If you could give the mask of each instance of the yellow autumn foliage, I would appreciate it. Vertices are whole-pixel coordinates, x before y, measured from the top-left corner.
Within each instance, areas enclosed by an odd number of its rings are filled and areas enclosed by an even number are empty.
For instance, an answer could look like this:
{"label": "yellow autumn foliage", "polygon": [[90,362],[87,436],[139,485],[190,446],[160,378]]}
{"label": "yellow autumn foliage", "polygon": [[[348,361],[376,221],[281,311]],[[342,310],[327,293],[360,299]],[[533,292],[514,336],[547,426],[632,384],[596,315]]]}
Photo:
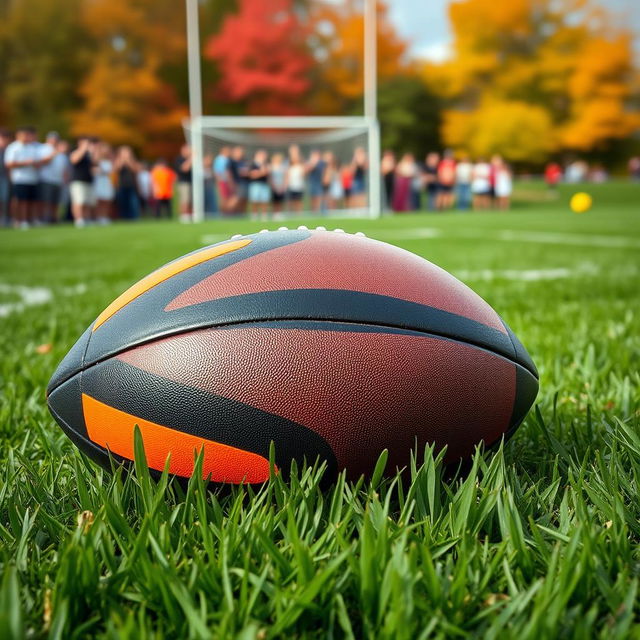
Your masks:
{"label": "yellow autumn foliage", "polygon": [[[349,110],[353,102],[364,95],[364,45],[365,39],[362,3],[355,0],[345,0],[339,3],[322,3],[313,8],[311,19],[314,29],[314,48],[320,75],[319,90],[313,94],[313,112],[318,113],[341,113]],[[407,72],[408,68],[405,58],[408,45],[398,34],[388,17],[388,6],[383,0],[377,2],[377,48],[378,80],[381,82]]]}
{"label": "yellow autumn foliage", "polygon": [[494,0],[462,0],[451,3],[449,11],[454,38],[452,58],[441,65],[428,64],[424,68],[425,81],[451,105],[445,114],[442,133],[445,143],[457,148],[466,148],[479,156],[499,152],[512,161],[540,161],[553,152],[567,150],[587,151],[604,147],[613,140],[626,138],[640,127],[640,114],[633,108],[634,80],[637,76],[630,33],[614,26],[610,14],[590,0],[511,0],[507,3]]}

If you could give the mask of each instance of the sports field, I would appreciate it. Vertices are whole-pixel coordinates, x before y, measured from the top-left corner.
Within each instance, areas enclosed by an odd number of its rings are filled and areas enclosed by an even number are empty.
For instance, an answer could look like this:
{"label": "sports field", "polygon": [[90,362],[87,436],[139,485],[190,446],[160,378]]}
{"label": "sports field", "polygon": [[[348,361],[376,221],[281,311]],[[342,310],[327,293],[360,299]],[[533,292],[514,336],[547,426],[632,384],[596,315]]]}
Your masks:
{"label": "sports field", "polygon": [[439,460],[427,452],[425,464],[412,471],[412,484],[377,478],[354,486],[341,480],[325,494],[318,489],[319,470],[301,469],[287,485],[279,476],[256,495],[241,487],[220,495],[208,493],[197,479],[185,490],[163,480],[156,486],[139,459],[136,477],[111,476],[85,460],[51,419],[45,404],[44,389],[57,363],[96,315],[129,285],[159,265],[200,246],[283,223],[220,221],[197,226],[145,223],[78,230],[66,227],[0,232],[0,602],[0,638],[327,638],[590,638],[640,637],[640,262],[640,185],[616,184],[589,187],[596,204],[590,212],[577,216],[568,209],[569,187],[552,201],[539,186],[522,184],[512,213],[404,215],[375,222],[304,220],[294,224],[338,226],[402,246],[449,270],[487,299],[521,339],[541,371],[541,389],[536,405],[514,438],[495,455],[477,455],[469,476],[443,480]]}

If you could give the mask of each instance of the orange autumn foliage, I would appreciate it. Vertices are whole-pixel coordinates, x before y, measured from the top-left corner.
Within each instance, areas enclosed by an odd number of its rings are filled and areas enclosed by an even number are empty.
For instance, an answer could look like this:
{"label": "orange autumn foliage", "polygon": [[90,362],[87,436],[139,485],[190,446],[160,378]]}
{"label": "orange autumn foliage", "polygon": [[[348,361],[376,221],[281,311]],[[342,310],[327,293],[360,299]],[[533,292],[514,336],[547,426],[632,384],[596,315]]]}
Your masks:
{"label": "orange autumn foliage", "polygon": [[176,3],[160,0],[94,0],[86,4],[82,18],[84,23],[98,44],[89,71],[81,83],[80,93],[84,100],[83,108],[73,113],[71,129],[74,134],[92,133],[114,144],[128,144],[143,150],[150,155],[164,155],[171,153],[182,138],[182,122],[187,114],[186,106],[180,103],[173,86],[161,78],[163,66],[181,59],[186,47],[183,7]]}
{"label": "orange autumn foliage", "polygon": [[[364,92],[364,25],[362,3],[354,0],[346,0],[339,3],[322,3],[312,8],[311,19],[314,26],[314,51],[317,61],[319,77],[318,87],[313,97],[314,111],[321,113],[343,113],[350,110],[354,102],[362,97]],[[380,83],[411,72],[412,68],[406,57],[408,45],[400,36],[389,19],[387,4],[381,0],[377,4],[377,49],[378,79]]]}

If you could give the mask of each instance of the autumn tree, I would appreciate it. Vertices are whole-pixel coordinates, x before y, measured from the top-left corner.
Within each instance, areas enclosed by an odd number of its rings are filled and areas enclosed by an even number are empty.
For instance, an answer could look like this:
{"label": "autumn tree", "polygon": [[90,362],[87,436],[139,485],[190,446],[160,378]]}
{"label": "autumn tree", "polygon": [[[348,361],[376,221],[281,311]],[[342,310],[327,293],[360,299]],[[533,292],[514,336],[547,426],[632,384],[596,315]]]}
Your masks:
{"label": "autumn tree", "polygon": [[64,134],[67,132],[69,113],[82,103],[78,90],[78,78],[82,77],[89,65],[90,40],[80,20],[80,16],[83,0],[22,0],[18,2],[0,3],[0,85],[2,89],[0,97],[0,121],[6,125],[34,124],[44,131],[55,129]]}
{"label": "autumn tree", "polygon": [[[310,7],[310,18],[313,25],[312,45],[316,62],[317,76],[316,90],[313,95],[314,111],[318,113],[344,113],[356,110],[358,104],[362,110],[362,98],[364,91],[364,57],[365,27],[363,13],[363,4],[361,0],[345,0],[338,3],[319,3]],[[414,71],[406,59],[408,44],[400,36],[389,19],[387,4],[381,0],[377,4],[377,60],[378,80],[382,84],[401,75],[409,75]]]}
{"label": "autumn tree", "polygon": [[308,74],[313,62],[306,44],[307,31],[294,8],[292,0],[239,0],[239,8],[237,13],[227,15],[220,32],[209,39],[205,46],[205,57],[216,62],[220,73],[220,78],[216,91],[217,98],[226,102],[243,104],[248,113],[285,115],[301,113],[303,99],[310,86]]}
{"label": "autumn tree", "polygon": [[451,3],[449,11],[454,37],[452,59],[442,65],[426,65],[425,78],[449,103],[451,108],[444,114],[443,137],[448,145],[469,150],[476,155],[503,154],[512,161],[540,161],[553,152],[563,150],[587,151],[606,147],[611,141],[629,136],[640,123],[637,111],[628,109],[634,70],[630,33],[613,27],[609,16],[602,8],[596,9],[590,0],[511,0],[507,3],[490,0],[464,0]]}
{"label": "autumn tree", "polygon": [[84,101],[83,107],[74,113],[72,127],[75,133],[93,133],[115,144],[129,144],[151,155],[168,154],[183,139],[182,122],[188,112],[186,106],[180,102],[175,88],[163,78],[165,67],[183,58],[186,46],[184,7],[182,3],[165,0],[86,0],[82,16],[83,24],[95,42],[95,51],[92,55],[90,68],[80,85],[80,93]]}

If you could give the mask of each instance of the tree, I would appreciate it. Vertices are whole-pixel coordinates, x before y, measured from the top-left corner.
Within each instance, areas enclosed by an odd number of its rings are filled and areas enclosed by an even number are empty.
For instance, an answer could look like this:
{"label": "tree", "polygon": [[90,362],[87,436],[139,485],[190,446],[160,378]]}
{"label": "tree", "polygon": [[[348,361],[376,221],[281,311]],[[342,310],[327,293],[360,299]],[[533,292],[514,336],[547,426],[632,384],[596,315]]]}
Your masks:
{"label": "tree", "polygon": [[382,146],[400,152],[411,152],[419,156],[425,155],[426,151],[440,148],[441,104],[439,98],[430,91],[420,77],[413,75],[401,75],[383,82],[379,88],[378,100],[379,106],[379,119],[381,124]]}
{"label": "tree", "polygon": [[443,136],[447,144],[483,155],[499,152],[514,161],[540,161],[551,152],[565,150],[585,151],[604,148],[614,140],[628,137],[640,123],[637,110],[628,110],[628,101],[632,97],[633,53],[629,34],[612,26],[606,11],[594,8],[590,0],[510,0],[509,4],[488,0],[464,0],[450,4],[450,16],[454,37],[452,59],[442,65],[427,65],[425,71],[428,82],[447,100],[450,107],[444,116]]}
{"label": "tree", "polygon": [[220,33],[210,38],[205,47],[205,57],[218,63],[220,78],[216,93],[219,99],[232,103],[242,102],[249,113],[282,115],[301,113],[303,99],[310,86],[308,74],[313,62],[306,45],[307,30],[294,10],[292,0],[240,0],[238,13],[228,15],[225,19]]}
{"label": "tree", "polygon": [[88,66],[89,38],[85,32],[79,17],[83,0],[22,0],[4,5],[0,11],[0,83],[3,91],[0,100],[0,117],[4,123],[14,126],[25,124],[34,124],[44,131],[55,129],[63,134],[67,133],[69,112],[80,105],[81,99],[78,90],[78,78],[83,76]]}
{"label": "tree", "polygon": [[[339,3],[323,3],[312,9],[311,18],[314,27],[312,45],[319,73],[313,98],[314,112],[319,113],[344,113],[362,109],[361,102],[364,91],[364,24],[362,3],[355,0],[346,0]],[[377,4],[377,60],[378,78],[381,83],[395,78],[399,75],[411,74],[414,70],[406,60],[407,44],[399,35],[388,17],[388,9],[386,3],[380,0]]]}
{"label": "tree", "polygon": [[72,129],[75,134],[93,133],[114,144],[129,144],[150,155],[165,155],[172,152],[183,138],[181,125],[188,112],[186,106],[180,102],[174,87],[164,80],[163,73],[167,66],[183,58],[186,46],[183,5],[169,0],[93,0],[85,3],[82,19],[95,44],[91,67],[81,83],[79,91],[84,101],[83,106],[73,114]]}

